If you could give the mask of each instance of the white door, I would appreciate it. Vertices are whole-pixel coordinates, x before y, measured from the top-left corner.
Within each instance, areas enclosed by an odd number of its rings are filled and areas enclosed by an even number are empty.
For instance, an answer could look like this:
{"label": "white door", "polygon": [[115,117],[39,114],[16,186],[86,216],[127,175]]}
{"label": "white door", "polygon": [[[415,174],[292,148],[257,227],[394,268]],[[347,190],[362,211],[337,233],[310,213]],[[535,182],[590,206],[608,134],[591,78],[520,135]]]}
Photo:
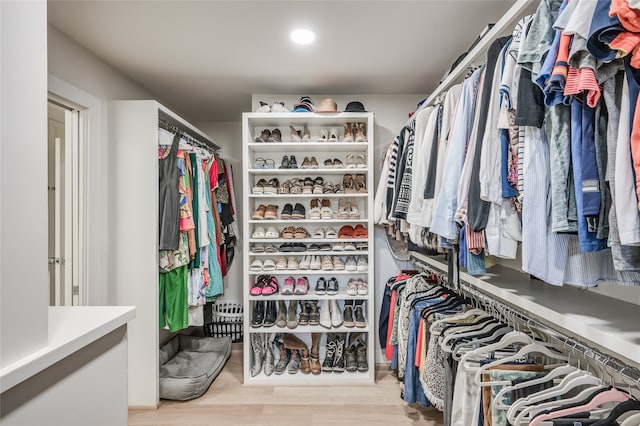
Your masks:
{"label": "white door", "polygon": [[70,110],[53,103],[49,103],[48,136],[48,250],[50,306],[64,306],[79,305],[78,286],[73,274],[74,260],[74,231],[77,227],[74,220],[74,192],[77,187],[77,176],[74,172],[77,168],[74,156],[74,145],[77,140],[77,111]]}

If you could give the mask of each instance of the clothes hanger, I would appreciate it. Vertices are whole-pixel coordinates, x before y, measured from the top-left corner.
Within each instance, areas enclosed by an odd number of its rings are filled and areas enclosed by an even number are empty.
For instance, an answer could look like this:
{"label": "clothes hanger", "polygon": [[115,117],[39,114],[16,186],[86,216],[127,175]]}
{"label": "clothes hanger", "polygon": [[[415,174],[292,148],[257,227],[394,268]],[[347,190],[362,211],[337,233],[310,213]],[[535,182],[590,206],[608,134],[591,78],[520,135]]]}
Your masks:
{"label": "clothes hanger", "polygon": [[514,385],[506,386],[499,390],[493,400],[493,405],[496,409],[507,410],[510,406],[502,403],[504,395],[510,392],[520,389],[545,383],[552,380],[569,374],[578,370],[577,367],[568,364],[555,368],[543,377],[522,382]]}
{"label": "clothes hanger", "polygon": [[442,312],[450,309],[456,307],[460,306],[466,302],[466,299],[454,294],[453,296],[424,309],[421,313],[421,317],[424,319],[427,319],[429,315],[438,312]]}
{"label": "clothes hanger", "polygon": [[[483,310],[478,308],[472,308],[461,313],[453,316],[441,319],[435,320],[431,325],[429,331],[434,334],[439,325],[445,323],[449,323],[463,320],[476,315],[476,319],[481,319],[485,317],[490,317],[490,314]],[[463,326],[466,324],[462,324],[453,324],[452,326],[458,325]],[[465,323],[468,325],[469,323]]]}
{"label": "clothes hanger", "polygon": [[[633,399],[629,400],[615,406],[607,418],[595,423],[595,424],[591,426],[608,426],[615,425],[618,418],[619,418],[624,414],[633,411],[640,411],[640,401]],[[640,419],[640,413],[637,413],[630,417],[635,417],[636,419]],[[632,426],[636,426],[640,424],[640,421],[636,423],[631,423]],[[624,426],[625,422],[630,418],[626,418],[620,426]]]}
{"label": "clothes hanger", "polygon": [[444,326],[442,330],[440,331],[440,335],[445,336],[454,333],[458,333],[475,330],[482,327],[489,322],[498,322],[498,320],[489,314],[477,316],[470,322],[454,323]]}
{"label": "clothes hanger", "polygon": [[[566,376],[554,387],[537,392],[517,401],[508,408],[507,417],[515,426],[518,416],[517,414],[523,410],[525,406],[535,405],[537,403],[541,403],[547,400],[552,400],[565,394],[569,391],[579,386],[596,385],[602,385],[602,380],[588,372],[583,370],[577,371]],[[520,420],[524,417],[520,415]]]}
{"label": "clothes hanger", "polygon": [[461,329],[460,332],[456,332],[449,334],[442,339],[441,345],[443,349],[448,352],[452,352],[453,350],[449,344],[449,343],[453,343],[454,339],[458,339],[482,335],[486,333],[490,330],[495,330],[495,325],[498,324],[501,326],[505,326],[496,319],[494,318],[491,320],[483,323],[480,328],[474,328],[468,331]]}
{"label": "clothes hanger", "polygon": [[451,347],[453,348],[453,358],[459,361],[462,356],[460,352],[466,348],[470,345],[475,346],[479,344],[487,343],[491,344],[499,340],[506,334],[513,331],[512,327],[508,325],[501,324],[495,327],[492,331],[488,331],[485,335],[481,335],[474,339],[467,342],[463,342],[459,344],[457,341],[454,341]]}
{"label": "clothes hanger", "polygon": [[464,354],[459,362],[463,364],[468,361],[473,357],[484,357],[485,354],[510,346],[516,343],[528,344],[533,343],[533,339],[528,335],[522,332],[514,330],[502,336],[501,340],[495,343],[472,350]]}
{"label": "clothes hanger", "polygon": [[636,413],[628,417],[621,423],[620,422],[620,426],[635,426],[640,425],[640,413]]}
{"label": "clothes hanger", "polygon": [[525,355],[532,353],[537,353],[549,356],[549,358],[568,361],[568,357],[558,352],[552,352],[549,346],[547,346],[541,342],[534,342],[523,347],[514,355],[504,358],[482,366],[479,371],[477,371],[474,378],[474,382],[478,385],[487,385],[487,383],[492,383],[496,385],[498,384],[494,382],[482,382],[482,375],[487,370],[502,364],[521,359]]}

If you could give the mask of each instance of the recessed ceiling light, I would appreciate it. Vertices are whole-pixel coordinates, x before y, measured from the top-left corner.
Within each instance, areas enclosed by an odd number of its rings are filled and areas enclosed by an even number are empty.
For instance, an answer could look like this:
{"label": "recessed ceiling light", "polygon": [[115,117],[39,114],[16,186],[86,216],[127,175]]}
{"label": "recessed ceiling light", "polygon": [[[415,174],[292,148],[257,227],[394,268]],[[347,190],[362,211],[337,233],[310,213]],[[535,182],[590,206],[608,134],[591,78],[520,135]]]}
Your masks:
{"label": "recessed ceiling light", "polygon": [[315,39],[315,33],[310,30],[306,29],[297,29],[292,32],[290,36],[292,41],[298,44],[308,44],[312,43]]}

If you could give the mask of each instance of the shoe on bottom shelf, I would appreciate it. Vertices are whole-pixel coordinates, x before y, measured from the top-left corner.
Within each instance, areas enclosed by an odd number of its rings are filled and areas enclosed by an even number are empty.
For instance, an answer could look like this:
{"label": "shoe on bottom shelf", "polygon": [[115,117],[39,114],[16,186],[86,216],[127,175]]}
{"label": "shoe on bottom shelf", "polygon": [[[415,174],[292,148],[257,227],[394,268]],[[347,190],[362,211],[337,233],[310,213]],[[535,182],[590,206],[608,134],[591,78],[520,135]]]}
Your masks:
{"label": "shoe on bottom shelf", "polygon": [[291,357],[291,353],[288,349],[284,348],[284,344],[280,341],[276,341],[274,344],[278,352],[278,360],[274,368],[274,372],[276,375],[280,375],[284,373],[287,369],[287,365],[288,365]]}
{"label": "shoe on bottom shelf", "polygon": [[255,377],[262,371],[265,358],[265,335],[262,333],[252,333],[250,337],[252,356],[250,371],[251,377]]}
{"label": "shoe on bottom shelf", "polygon": [[265,352],[265,356],[263,370],[266,376],[270,376],[274,372],[275,364],[275,354],[273,345],[276,335],[275,333],[269,333],[264,336]]}
{"label": "shoe on bottom shelf", "polygon": [[295,374],[299,371],[300,367],[300,356],[299,351],[294,349],[295,350],[291,350],[291,356],[289,361],[287,365],[287,372],[290,374]]}
{"label": "shoe on bottom shelf", "polygon": [[328,333],[327,338],[325,350],[325,358],[322,364],[322,372],[332,372],[335,359],[336,346],[335,335],[334,333]]}
{"label": "shoe on bottom shelf", "polygon": [[339,373],[344,372],[345,368],[345,359],[344,355],[345,345],[345,333],[337,333],[335,338],[336,348],[334,359],[333,372]]}

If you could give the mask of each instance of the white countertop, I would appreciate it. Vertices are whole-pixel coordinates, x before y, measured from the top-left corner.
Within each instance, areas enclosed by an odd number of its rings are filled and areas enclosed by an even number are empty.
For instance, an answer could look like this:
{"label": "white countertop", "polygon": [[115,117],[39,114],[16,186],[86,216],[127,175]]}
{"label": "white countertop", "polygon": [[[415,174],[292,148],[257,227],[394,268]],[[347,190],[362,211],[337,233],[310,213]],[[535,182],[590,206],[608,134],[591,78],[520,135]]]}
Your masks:
{"label": "white countertop", "polygon": [[48,322],[49,337],[47,345],[41,349],[32,353],[9,365],[0,369],[0,394],[40,372],[46,368],[124,325],[135,318],[135,307],[127,306],[84,307],[49,307]]}

